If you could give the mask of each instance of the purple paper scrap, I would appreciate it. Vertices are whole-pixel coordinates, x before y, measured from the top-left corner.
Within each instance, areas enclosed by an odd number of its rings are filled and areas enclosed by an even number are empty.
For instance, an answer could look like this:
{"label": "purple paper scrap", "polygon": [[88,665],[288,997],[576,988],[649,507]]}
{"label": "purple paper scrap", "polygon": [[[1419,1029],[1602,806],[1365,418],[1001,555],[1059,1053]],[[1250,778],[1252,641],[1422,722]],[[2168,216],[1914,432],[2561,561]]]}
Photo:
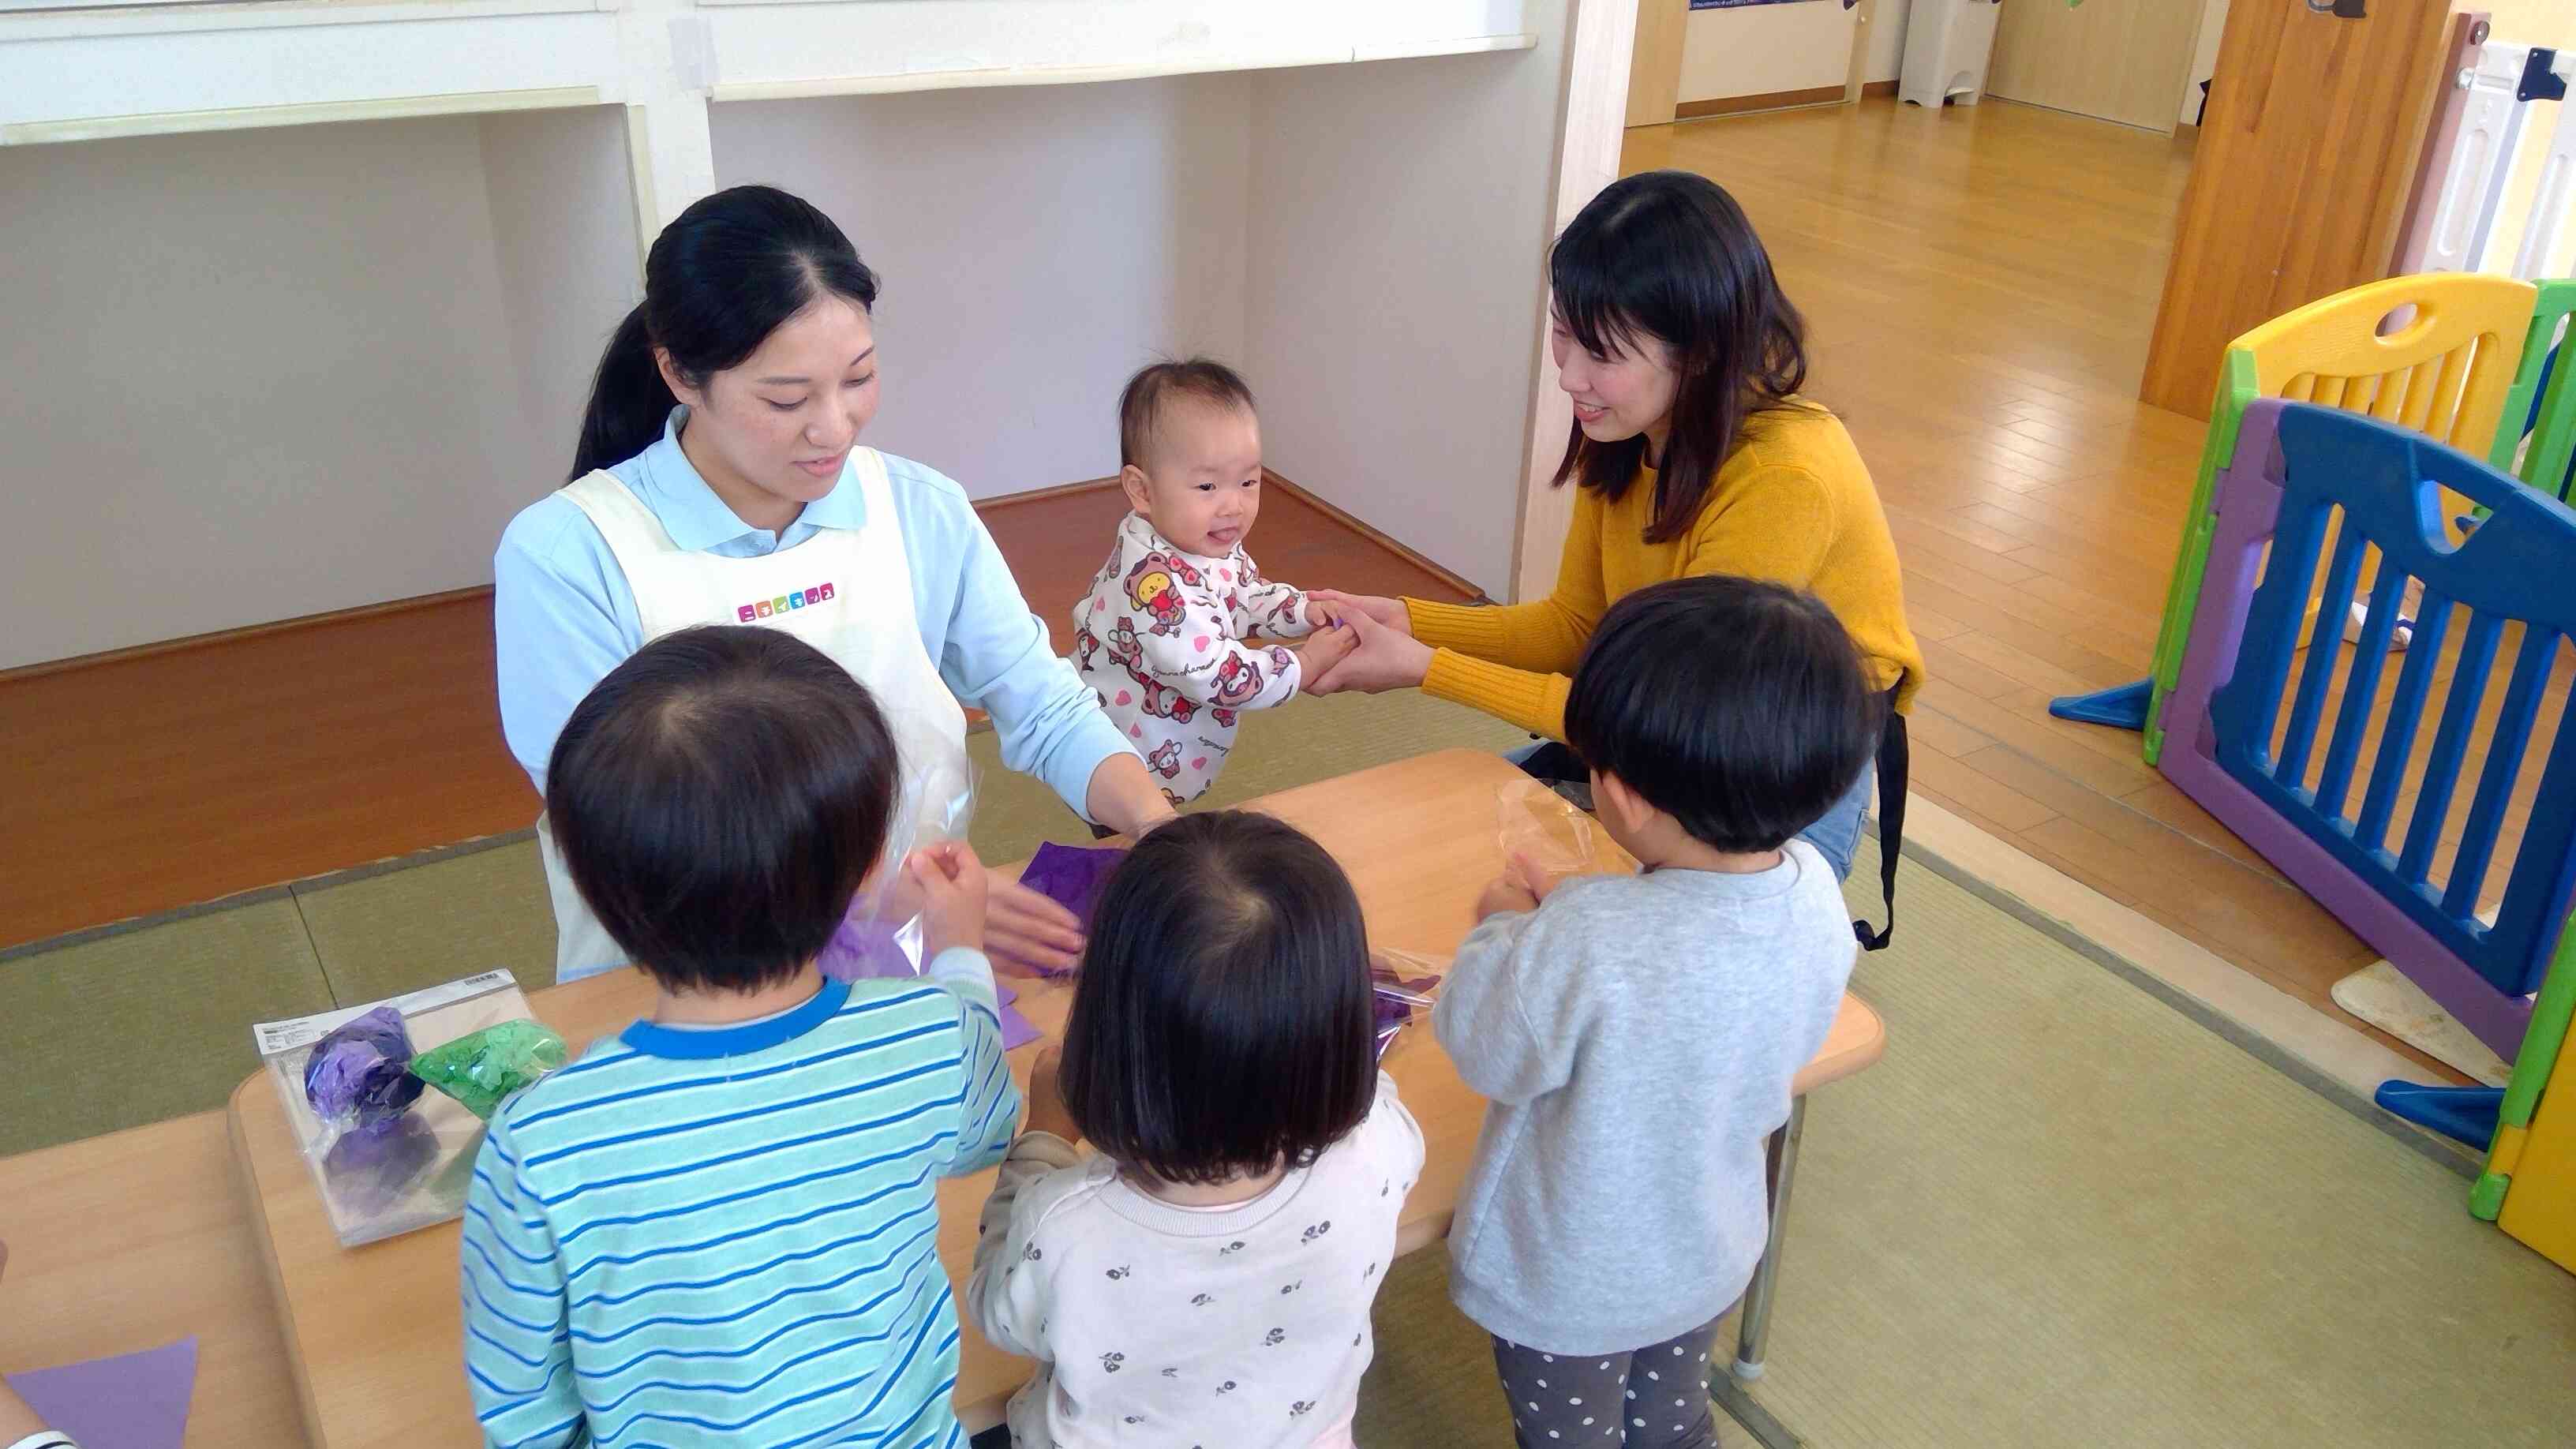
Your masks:
{"label": "purple paper scrap", "polygon": [[53,1368],[8,1375],[7,1382],[50,1428],[98,1449],[181,1449],[197,1365],[198,1342],[193,1336],[159,1348]]}
{"label": "purple paper scrap", "polygon": [[843,922],[816,961],[824,976],[838,981],[878,978],[900,979],[918,975],[917,968],[895,940],[895,927],[877,919],[852,917]]}
{"label": "purple paper scrap", "polygon": [[1005,1050],[1012,1050],[1036,1040],[1042,1035],[1037,1028],[1015,1009],[1016,989],[1006,984],[997,983],[997,994],[1000,1007],[1000,1022]]}

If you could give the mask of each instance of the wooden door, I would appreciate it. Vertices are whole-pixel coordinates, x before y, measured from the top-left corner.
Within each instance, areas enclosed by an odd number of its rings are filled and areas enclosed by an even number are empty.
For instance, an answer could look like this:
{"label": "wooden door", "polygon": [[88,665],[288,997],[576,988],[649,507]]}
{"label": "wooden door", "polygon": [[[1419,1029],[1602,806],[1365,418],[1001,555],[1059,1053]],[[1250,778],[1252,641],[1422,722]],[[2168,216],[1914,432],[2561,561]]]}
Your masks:
{"label": "wooden door", "polygon": [[1625,121],[1627,128],[1673,122],[1679,97],[1689,0],[1637,0],[1636,30],[1629,77]]}
{"label": "wooden door", "polygon": [[2170,134],[2178,124],[2177,100],[2187,79],[2203,5],[2197,0],[2087,0],[2073,7],[2060,0],[2012,0],[2001,6],[1986,87],[1987,95],[2087,115]]}
{"label": "wooden door", "polygon": [[2224,349],[2235,336],[2297,307],[2388,274],[2403,208],[2447,57],[2448,0],[2371,0],[2366,19],[2310,11],[2306,0],[2232,0],[2140,390],[2143,401],[2194,417],[2207,417]]}

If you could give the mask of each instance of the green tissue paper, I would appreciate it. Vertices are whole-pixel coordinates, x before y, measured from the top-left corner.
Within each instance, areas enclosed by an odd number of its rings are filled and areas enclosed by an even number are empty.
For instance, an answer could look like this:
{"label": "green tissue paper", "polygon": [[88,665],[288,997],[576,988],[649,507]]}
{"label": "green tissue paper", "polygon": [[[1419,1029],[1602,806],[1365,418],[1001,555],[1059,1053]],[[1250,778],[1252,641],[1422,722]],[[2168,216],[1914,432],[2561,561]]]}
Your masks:
{"label": "green tissue paper", "polygon": [[410,1071],[487,1121],[507,1097],[565,1064],[568,1054],[563,1038],[540,1023],[525,1019],[499,1023],[414,1056]]}

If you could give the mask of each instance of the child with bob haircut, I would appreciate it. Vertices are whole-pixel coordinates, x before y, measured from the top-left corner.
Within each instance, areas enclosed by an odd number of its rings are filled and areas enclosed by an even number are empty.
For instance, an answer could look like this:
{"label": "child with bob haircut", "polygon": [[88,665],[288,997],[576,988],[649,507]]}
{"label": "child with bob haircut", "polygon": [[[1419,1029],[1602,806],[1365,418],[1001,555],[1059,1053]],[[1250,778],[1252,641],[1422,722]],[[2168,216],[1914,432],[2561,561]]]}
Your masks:
{"label": "child with bob haircut", "polygon": [[[1359,905],[1348,879],[1318,844],[1286,824],[1260,814],[1221,812],[1181,817],[1140,841],[1103,892],[1059,1062],[1042,1058],[1031,1084],[1028,1130],[1012,1144],[984,1213],[966,1313],[995,1345],[1038,1361],[1038,1374],[1010,1403],[1008,1428],[1018,1449],[1082,1445],[1221,1445],[1252,1449],[1348,1445],[1359,1382],[1373,1354],[1368,1308],[1393,1256],[1400,1210],[1424,1160],[1421,1133],[1375,1061],[1369,952]],[[1086,1158],[1072,1144],[1086,1136],[1098,1150]]]}

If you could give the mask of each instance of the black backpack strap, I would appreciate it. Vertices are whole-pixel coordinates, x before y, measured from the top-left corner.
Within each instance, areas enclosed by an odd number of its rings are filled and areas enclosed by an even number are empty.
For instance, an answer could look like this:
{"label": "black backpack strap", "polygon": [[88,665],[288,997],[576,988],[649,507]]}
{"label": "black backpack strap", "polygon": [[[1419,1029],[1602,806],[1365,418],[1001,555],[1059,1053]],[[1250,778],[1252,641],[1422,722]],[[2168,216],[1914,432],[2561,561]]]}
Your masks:
{"label": "black backpack strap", "polygon": [[1880,864],[1883,899],[1887,909],[1887,925],[1876,930],[1864,919],[1852,923],[1857,940],[1868,952],[1884,949],[1892,938],[1895,921],[1893,901],[1902,843],[1908,784],[1909,747],[1905,718],[1894,711],[1892,690],[1890,704],[1876,760]]}

